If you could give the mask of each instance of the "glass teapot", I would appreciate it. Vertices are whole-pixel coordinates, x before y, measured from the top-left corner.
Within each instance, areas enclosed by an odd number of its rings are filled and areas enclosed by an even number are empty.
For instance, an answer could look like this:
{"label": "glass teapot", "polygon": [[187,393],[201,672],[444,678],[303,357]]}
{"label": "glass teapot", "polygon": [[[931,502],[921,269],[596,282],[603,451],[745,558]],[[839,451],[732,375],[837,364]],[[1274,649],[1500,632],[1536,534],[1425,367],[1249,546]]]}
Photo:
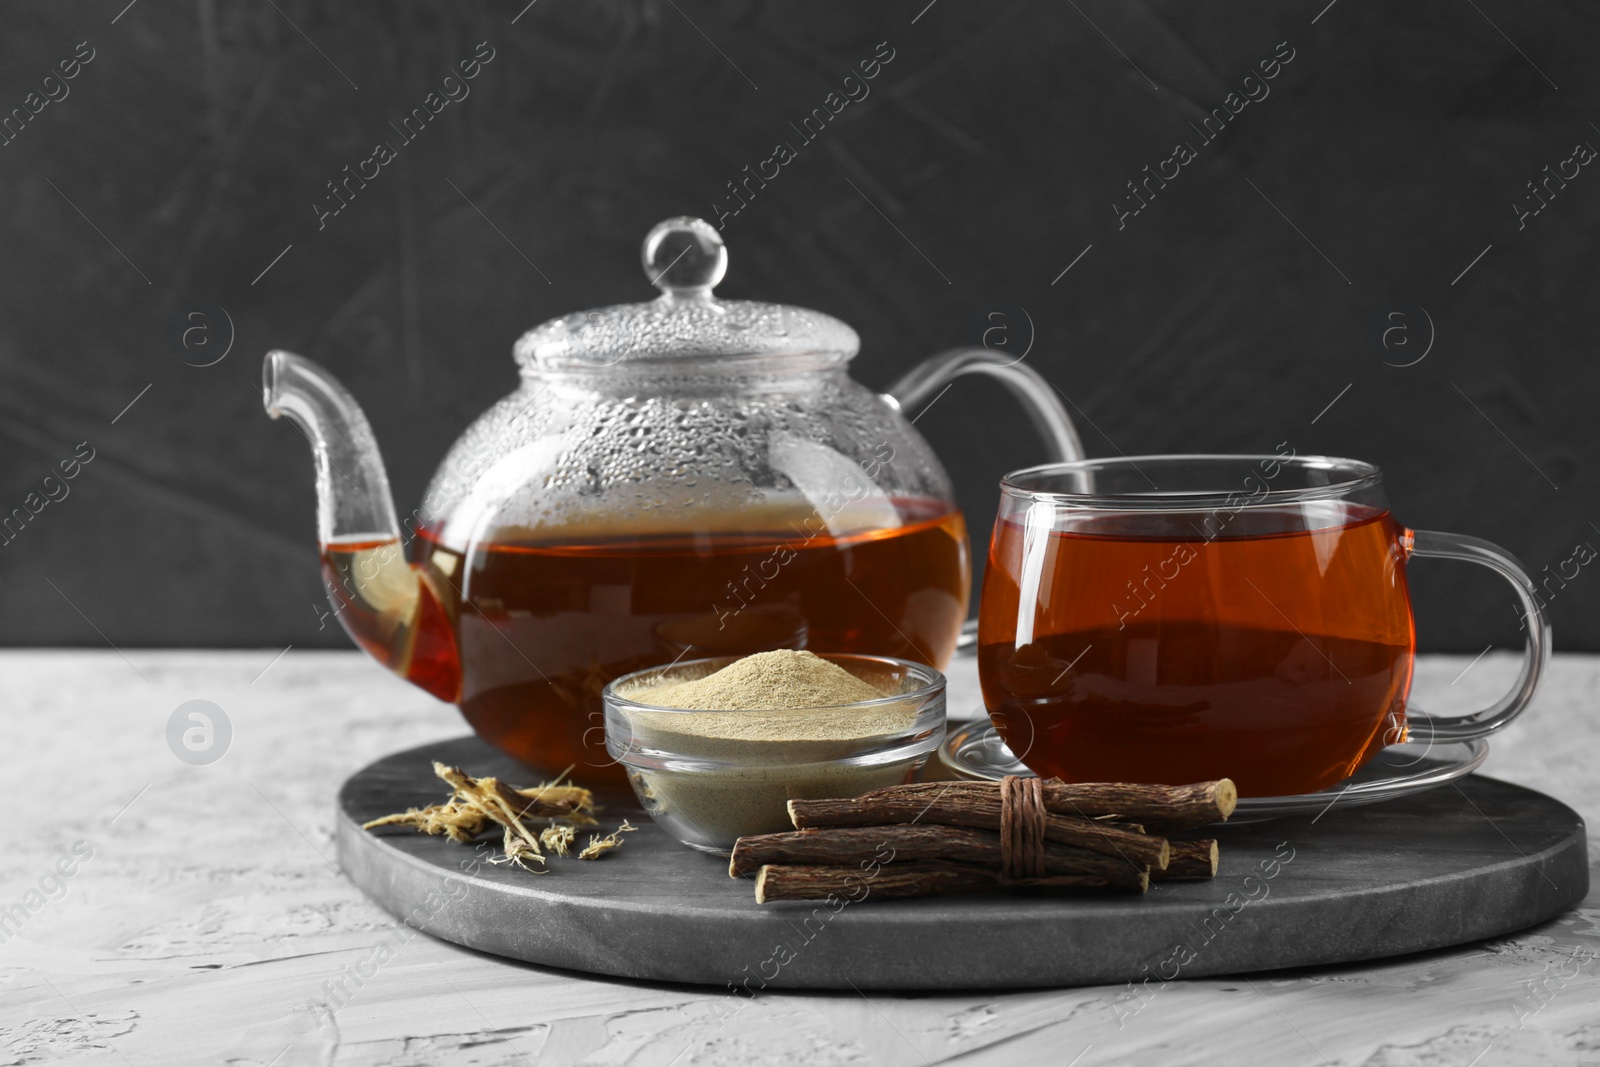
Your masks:
{"label": "glass teapot", "polygon": [[493,746],[550,775],[576,765],[592,779],[623,779],[604,752],[600,692],[623,673],[684,658],[790,648],[893,655],[942,667],[962,637],[970,584],[969,540],[946,473],[904,414],[932,400],[952,378],[977,371],[998,378],[1021,399],[1053,462],[1082,458],[1078,435],[1050,387],[1028,367],[981,347],[947,351],[921,364],[880,396],[850,379],[846,366],[860,346],[855,330],[826,314],[785,305],[716,298],[728,257],[718,232],[702,219],[674,218],[652,228],[642,248],[643,266],[660,297],[551,319],[516,342],[520,385],[468,428],[446,455],[419,508],[399,519],[371,426],[347,390],[321,366],[287,351],[268,352],[262,373],[265,411],[294,422],[314,445],[322,569],[333,610],[355,643],[399,675],[460,709],[473,728]]}

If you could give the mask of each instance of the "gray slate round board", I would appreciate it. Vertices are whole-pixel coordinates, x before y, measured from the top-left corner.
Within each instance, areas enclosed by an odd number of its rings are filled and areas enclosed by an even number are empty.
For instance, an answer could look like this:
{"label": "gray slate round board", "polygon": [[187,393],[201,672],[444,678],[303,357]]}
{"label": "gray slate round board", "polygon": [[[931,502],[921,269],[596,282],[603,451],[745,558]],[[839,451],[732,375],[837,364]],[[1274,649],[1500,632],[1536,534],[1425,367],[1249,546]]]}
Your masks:
{"label": "gray slate round board", "polygon": [[481,951],[545,965],[623,977],[743,988],[974,989],[1135,982],[1338,963],[1434,949],[1508,933],[1557,916],[1587,895],[1588,869],[1584,824],[1572,809],[1540,793],[1479,776],[1392,803],[1220,829],[1221,867],[1215,881],[1156,885],[1148,895],[997,895],[756,905],[751,879],[729,879],[724,860],[687,849],[653,825],[629,796],[604,797],[603,830],[626,817],[639,828],[620,849],[595,862],[552,857],[546,875],[478,862],[498,850],[499,839],[478,849],[404,830],[362,831],[359,824],[381,815],[442,801],[448,789],[431,774],[434,759],[517,784],[532,784],[527,772],[474,737],[391,754],[347,779],[339,795],[337,842],[341,864],[351,880],[386,910],[430,934]]}

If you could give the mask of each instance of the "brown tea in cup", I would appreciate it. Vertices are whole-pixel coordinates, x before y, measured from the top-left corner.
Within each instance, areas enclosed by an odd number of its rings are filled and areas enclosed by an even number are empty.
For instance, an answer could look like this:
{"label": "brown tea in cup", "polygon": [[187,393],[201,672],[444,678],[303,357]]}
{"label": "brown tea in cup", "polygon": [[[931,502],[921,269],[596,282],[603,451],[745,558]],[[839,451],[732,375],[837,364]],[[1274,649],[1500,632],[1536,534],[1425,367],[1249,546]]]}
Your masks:
{"label": "brown tea in cup", "polygon": [[1507,555],[1477,539],[1406,530],[1389,515],[1377,469],[1356,461],[1282,455],[1267,457],[1154,457],[1065,464],[1008,475],[990,549],[980,612],[979,665],[986,703],[998,731],[1018,758],[1041,775],[1073,781],[1184,782],[1231,777],[1245,797],[1315,792],[1348,777],[1383,746],[1405,740],[1415,635],[1405,566],[1411,555],[1443,555],[1483,562],[1511,578],[1536,625],[1529,626],[1532,649],[1519,690],[1489,712],[1460,721],[1425,720],[1424,734],[1456,740],[1487,733],[1522,710],[1547,652],[1547,632],[1526,576]]}

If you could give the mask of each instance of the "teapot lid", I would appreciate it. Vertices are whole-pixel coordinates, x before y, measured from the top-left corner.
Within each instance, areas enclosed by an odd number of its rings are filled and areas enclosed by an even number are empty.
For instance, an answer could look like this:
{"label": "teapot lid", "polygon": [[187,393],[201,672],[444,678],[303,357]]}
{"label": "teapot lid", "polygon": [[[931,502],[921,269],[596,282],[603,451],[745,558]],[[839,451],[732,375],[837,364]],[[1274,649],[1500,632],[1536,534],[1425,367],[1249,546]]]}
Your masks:
{"label": "teapot lid", "polygon": [[839,362],[852,358],[859,349],[859,337],[848,324],[820,312],[784,304],[718,299],[712,291],[727,271],[727,253],[719,232],[704,220],[686,216],[667,219],[651,229],[642,246],[641,260],[647,277],[662,293],[650,302],[614,305],[551,319],[522,335],[513,352],[524,369],[554,370],[597,369],[617,365],[720,358],[806,356]]}

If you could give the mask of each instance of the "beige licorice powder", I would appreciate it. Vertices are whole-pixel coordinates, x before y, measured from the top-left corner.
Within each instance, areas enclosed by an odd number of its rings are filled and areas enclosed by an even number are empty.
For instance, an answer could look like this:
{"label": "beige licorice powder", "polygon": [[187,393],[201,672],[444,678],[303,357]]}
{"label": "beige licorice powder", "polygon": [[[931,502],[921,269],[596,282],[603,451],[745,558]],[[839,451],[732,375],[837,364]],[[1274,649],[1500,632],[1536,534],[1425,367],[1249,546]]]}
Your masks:
{"label": "beige licorice powder", "polygon": [[683,771],[632,769],[647,809],[658,818],[676,819],[714,846],[726,848],[741,835],[792,830],[785,803],[792,798],[846,797],[904,781],[917,758],[861,767],[836,762],[871,747],[871,738],[899,736],[913,724],[919,710],[913,703],[892,701],[866,708],[843,707],[899,694],[900,684],[887,675],[873,684],[808,651],[779,650],[751,655],[699,680],[636,688],[622,695],[636,703],[691,710],[670,712],[629,711],[636,744],[684,759],[700,759],[735,765]]}

